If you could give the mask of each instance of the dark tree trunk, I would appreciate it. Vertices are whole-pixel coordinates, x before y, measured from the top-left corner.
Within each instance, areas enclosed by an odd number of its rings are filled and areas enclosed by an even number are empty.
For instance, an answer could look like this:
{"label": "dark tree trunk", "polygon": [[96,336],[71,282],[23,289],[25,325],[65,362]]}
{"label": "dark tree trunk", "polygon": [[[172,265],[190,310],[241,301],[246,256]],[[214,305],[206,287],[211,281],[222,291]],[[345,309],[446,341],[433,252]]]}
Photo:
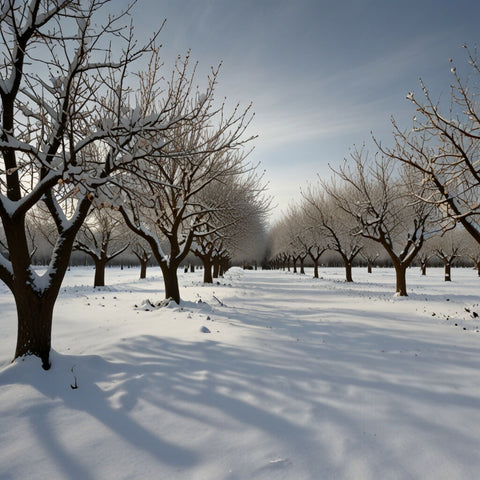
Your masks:
{"label": "dark tree trunk", "polygon": [[406,281],[406,273],[407,267],[403,265],[399,264],[395,264],[394,267],[395,267],[396,275],[396,295],[401,296],[408,296],[407,292]]}
{"label": "dark tree trunk", "polygon": [[347,261],[344,261],[345,268],[346,282],[353,282],[352,271],[352,266],[351,262]]}
{"label": "dark tree trunk", "polygon": [[94,258],[95,267],[94,282],[94,288],[97,287],[101,287],[105,286],[105,267],[107,263],[107,259],[102,259]]}
{"label": "dark tree trunk", "polygon": [[213,261],[213,278],[217,278],[219,277],[220,267],[220,262],[217,257]]}
{"label": "dark tree trunk", "polygon": [[421,274],[422,276],[426,276],[427,264],[426,262],[421,262],[420,268],[421,270]]}
{"label": "dark tree trunk", "polygon": [[162,262],[161,267],[164,281],[165,293],[165,299],[172,299],[178,304],[180,304],[180,296],[178,280],[177,271],[177,265],[167,265]]}
{"label": "dark tree trunk", "polygon": [[212,258],[212,251],[204,251],[203,253],[195,249],[194,254],[202,261],[203,267],[203,282],[209,284],[213,283],[212,272],[213,259]]}
{"label": "dark tree trunk", "polygon": [[222,278],[227,270],[228,270],[229,266],[229,261],[227,258],[223,258],[220,262],[220,275]]}
{"label": "dark tree trunk", "polygon": [[192,263],[190,266],[190,272],[193,273],[195,272],[195,267]]}
{"label": "dark tree trunk", "polygon": [[371,274],[372,272],[372,266],[371,262],[368,262],[367,265],[367,273]]}
{"label": "dark tree trunk", "polygon": [[314,259],[313,261],[314,265],[314,278],[319,278],[318,263],[319,263],[318,259]]}
{"label": "dark tree trunk", "polygon": [[446,281],[451,281],[451,263],[449,262],[445,262],[444,267],[444,274],[445,272],[444,279]]}
{"label": "dark tree trunk", "polygon": [[203,257],[202,260],[204,268],[203,282],[209,284],[213,283],[212,272],[212,262],[209,257]]}
{"label": "dark tree trunk", "polygon": [[51,348],[51,338],[53,311],[58,292],[50,292],[47,294],[38,294],[32,290],[29,286],[25,286],[21,292],[17,291],[15,297],[18,319],[17,343],[15,353],[15,358],[21,357],[27,355],[34,355],[40,358],[42,362],[42,367],[47,371],[50,367],[49,355]]}
{"label": "dark tree trunk", "polygon": [[297,273],[297,259],[295,258],[293,258],[293,273]]}
{"label": "dark tree trunk", "polygon": [[304,263],[304,258],[300,258],[300,274],[305,274]]}
{"label": "dark tree trunk", "polygon": [[140,279],[145,279],[147,270],[148,262],[150,259],[150,255],[148,255],[144,248],[142,252],[138,252],[134,250],[133,252],[139,261],[140,265]]}
{"label": "dark tree trunk", "polygon": [[148,260],[146,261],[142,261],[141,259],[140,264],[140,279],[145,279],[147,270]]}
{"label": "dark tree trunk", "polygon": [[17,330],[17,341],[14,359],[26,355],[34,355],[41,359],[43,368],[47,370],[50,366],[49,354],[51,346],[52,321],[54,306],[63,280],[67,270],[75,236],[90,207],[90,202],[84,199],[79,203],[77,221],[69,230],[65,230],[57,240],[52,256],[49,272],[49,278],[42,279],[41,283],[47,283],[44,287],[38,286],[33,275],[29,249],[25,233],[24,217],[18,217],[14,220],[2,219],[9,250],[9,255],[14,274],[10,276],[2,272],[2,278],[14,296],[17,310],[18,325]]}

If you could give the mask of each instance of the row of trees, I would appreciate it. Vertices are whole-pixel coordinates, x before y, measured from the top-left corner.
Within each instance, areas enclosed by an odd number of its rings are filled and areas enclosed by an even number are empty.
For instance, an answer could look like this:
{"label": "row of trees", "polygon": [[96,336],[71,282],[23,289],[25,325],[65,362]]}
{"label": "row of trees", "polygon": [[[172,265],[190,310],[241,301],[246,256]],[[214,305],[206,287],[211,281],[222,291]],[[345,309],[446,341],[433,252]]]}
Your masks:
{"label": "row of trees", "polygon": [[284,217],[272,228],[271,247],[272,259],[276,265],[283,265],[290,260],[301,264],[308,255],[314,264],[316,276],[319,256],[327,249],[337,252],[345,264],[347,281],[352,281],[351,266],[357,256],[362,255],[367,263],[371,263],[378,254],[378,246],[387,255],[396,271],[396,291],[398,295],[407,295],[406,270],[417,257],[424,266],[433,253],[443,260],[446,268],[446,280],[450,279],[450,264],[462,252],[473,260],[477,268],[480,248],[480,224],[478,220],[480,212],[480,121],[477,96],[480,70],[476,54],[467,48],[468,62],[473,72],[468,82],[463,82],[455,67],[451,69],[454,78],[449,103],[443,112],[439,102],[432,99],[426,86],[421,82],[424,100],[420,102],[412,92],[407,97],[416,108],[413,128],[403,131],[393,119],[393,146],[388,146],[373,137],[374,150],[372,154],[365,146],[353,149],[349,158],[338,168],[333,170],[332,178],[328,181],[321,180],[302,192],[302,200],[287,211]]}
{"label": "row of trees", "polygon": [[[147,245],[164,273],[166,296],[180,302],[176,270],[190,250],[202,256],[213,244],[216,255],[231,255],[241,239],[246,243],[263,228],[268,202],[263,198],[264,185],[247,158],[246,144],[253,139],[246,132],[252,118],[251,108],[235,106],[230,113],[214,96],[219,69],[213,69],[203,88],[197,86],[194,66],[188,56],[178,59],[170,76],[161,75],[157,32],[143,46],[136,40],[128,8],[117,15],[112,14],[110,0],[91,0],[85,3],[74,0],[7,0],[1,2],[0,17],[0,116],[0,215],[3,231],[0,258],[0,278],[13,293],[18,313],[18,332],[15,356],[34,355],[40,357],[44,368],[49,369],[53,309],[74,247],[90,251],[93,243],[107,256],[105,247],[112,239],[111,231],[102,227],[102,222],[124,222]],[[52,247],[47,272],[41,275],[33,268],[31,226],[37,217],[47,228]]]}
{"label": "row of trees", "polygon": [[[72,249],[88,255],[95,265],[94,287],[105,286],[105,268],[107,264],[127,251],[135,256],[141,267],[140,278],[145,278],[147,265],[152,258],[162,269],[165,288],[165,297],[181,303],[177,275],[179,265],[195,254],[204,267],[204,283],[211,283],[232,261],[246,263],[261,261],[265,242],[260,240],[265,236],[265,218],[269,208],[269,199],[261,193],[265,188],[253,170],[250,175],[238,174],[232,176],[220,175],[216,181],[209,183],[209,176],[202,170],[203,174],[182,189],[172,183],[155,185],[155,194],[171,198],[161,207],[144,206],[141,213],[135,212],[136,225],[131,219],[124,204],[119,208],[111,208],[108,203],[100,205],[93,199],[93,207],[79,231]],[[42,210],[36,209],[29,219],[31,225],[28,229],[32,252],[36,252],[44,240],[40,251],[45,258],[45,242],[52,248],[56,237],[55,227]],[[139,202],[127,201],[131,212],[134,206],[138,209]],[[183,208],[171,208],[181,203]],[[197,221],[190,221],[195,214]],[[197,190],[195,195],[191,194],[193,189]],[[177,198],[181,193],[184,198]]]}
{"label": "row of trees", "polygon": [[[271,229],[269,240],[269,251],[270,265],[275,269],[291,270],[295,273],[305,274],[305,266],[313,267],[313,278],[319,278],[319,266],[337,264],[339,260],[345,268],[345,281],[353,282],[352,269],[354,265],[366,266],[368,273],[372,273],[373,267],[380,264],[394,266],[387,249],[383,248],[381,244],[361,235],[356,224],[345,213],[340,210],[334,199],[328,195],[319,185],[316,192],[309,191],[310,198],[303,198],[296,204],[289,207]],[[463,228],[459,228],[441,233],[434,224],[431,233],[424,238],[421,249],[407,266],[415,265],[420,267],[422,274],[426,275],[428,263],[442,264],[445,269],[445,281],[451,281],[451,267],[456,263],[474,265],[480,277],[480,247]],[[314,210],[310,202],[313,198],[321,210]],[[401,245],[398,241],[395,245],[395,250],[401,250]]]}
{"label": "row of trees", "polygon": [[[367,262],[371,263],[378,250],[373,245],[377,245],[384,250],[390,259],[396,271],[396,291],[399,296],[407,295],[406,282],[406,271],[422,247],[426,237],[433,227],[434,208],[430,205],[414,198],[415,190],[421,183],[412,170],[396,167],[391,158],[381,155],[371,158],[365,149],[352,151],[351,160],[335,172],[335,176],[329,182],[323,181],[303,192],[303,202],[288,215],[293,216],[297,210],[297,224],[302,219],[303,224],[302,235],[297,236],[297,254],[308,251],[313,245],[317,253],[321,251],[319,247],[336,251],[343,261],[346,269],[346,281],[352,281],[352,263],[362,252]],[[273,251],[282,250],[282,245],[277,245]],[[312,256],[312,260],[318,264],[318,260]],[[288,249],[282,255],[288,255]]]}

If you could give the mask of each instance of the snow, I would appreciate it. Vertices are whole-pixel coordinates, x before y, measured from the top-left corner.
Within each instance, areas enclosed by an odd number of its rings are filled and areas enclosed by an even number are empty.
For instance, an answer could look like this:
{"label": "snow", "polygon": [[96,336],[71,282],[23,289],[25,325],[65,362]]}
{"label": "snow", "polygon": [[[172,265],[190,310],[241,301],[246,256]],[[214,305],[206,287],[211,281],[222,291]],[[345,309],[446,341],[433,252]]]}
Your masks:
{"label": "snow", "polygon": [[480,280],[472,269],[453,269],[451,283],[443,282],[443,269],[430,269],[423,278],[417,269],[408,271],[409,297],[394,297],[395,277],[393,269],[376,269],[370,276],[365,269],[354,269],[355,284],[345,284],[343,269],[320,269],[320,280],[287,272],[230,270],[218,284],[203,286],[201,270],[191,274],[179,270],[183,304],[154,308],[162,299],[162,280],[159,268],[149,268],[147,280],[138,280],[139,269],[106,269],[107,287],[93,289],[93,268],[79,268],[68,271],[54,315],[52,369],[45,373],[35,357],[11,363],[16,332],[14,303],[4,284],[0,284],[1,335],[0,340],[0,479],[63,479],[247,479],[477,479],[480,468],[480,376],[478,294]]}
{"label": "snow", "polygon": [[10,261],[6,259],[4,255],[1,252],[0,255],[0,267],[4,268],[7,271],[11,274],[13,275],[13,269]]}
{"label": "snow", "polygon": [[15,78],[12,74],[9,78],[4,78],[0,76],[0,91],[4,94],[8,94],[13,88],[13,86]]}

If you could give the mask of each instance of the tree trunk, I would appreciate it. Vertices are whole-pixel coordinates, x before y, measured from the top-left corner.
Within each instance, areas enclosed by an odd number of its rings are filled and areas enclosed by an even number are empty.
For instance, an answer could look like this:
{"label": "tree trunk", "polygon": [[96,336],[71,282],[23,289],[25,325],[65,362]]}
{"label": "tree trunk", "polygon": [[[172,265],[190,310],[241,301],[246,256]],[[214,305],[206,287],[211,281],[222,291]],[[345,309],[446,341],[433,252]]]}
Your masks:
{"label": "tree trunk", "polygon": [[427,264],[426,262],[421,262],[421,267],[420,265],[421,270],[421,274],[422,276],[426,276]]}
{"label": "tree trunk", "polygon": [[169,265],[161,264],[161,267],[164,281],[165,293],[165,299],[171,298],[178,304],[180,304],[180,297],[178,280],[177,271],[177,265]]}
{"label": "tree trunk", "polygon": [[40,358],[42,362],[42,367],[47,371],[50,367],[49,355],[51,347],[51,338],[53,311],[58,292],[55,294],[51,292],[47,294],[43,293],[38,294],[32,290],[29,286],[25,286],[21,292],[16,291],[15,300],[17,309],[18,323],[17,342],[14,359],[20,357],[27,355],[34,355]]}
{"label": "tree trunk", "polygon": [[451,263],[449,262],[444,263],[445,281],[451,281]]}
{"label": "tree trunk", "polygon": [[220,269],[219,273],[221,277],[223,277],[225,273],[228,269],[228,263],[229,263],[227,259],[224,259],[220,261]]}
{"label": "tree trunk", "polygon": [[94,285],[94,289],[96,287],[104,287],[105,285],[105,267],[107,262],[103,259],[94,259],[95,265]]}
{"label": "tree trunk", "polygon": [[401,296],[408,296],[407,292],[406,281],[406,266],[398,264],[394,265],[396,273],[396,295]]}
{"label": "tree trunk", "polygon": [[212,263],[209,257],[203,257],[202,260],[204,268],[204,271],[203,282],[209,284],[213,283],[212,272]]}
{"label": "tree trunk", "polygon": [[319,278],[318,263],[318,259],[314,259],[313,261],[314,265],[314,278]]}
{"label": "tree trunk", "polygon": [[[33,275],[30,254],[25,234],[24,218],[20,217],[11,223],[6,220],[2,219],[9,248],[9,255],[14,274],[10,277],[5,277],[4,281],[14,295],[17,311],[18,324],[17,329],[17,341],[14,358],[29,355],[40,357],[44,370],[50,369],[50,362],[49,355],[51,348],[52,320],[54,307],[63,279],[67,270],[75,236],[79,228],[67,229],[57,240],[53,250],[48,272],[44,274],[46,276],[36,284],[37,277]],[[76,226],[80,227],[80,222],[86,215],[91,202],[80,204],[79,209],[78,222]]]}
{"label": "tree trunk", "polygon": [[146,261],[141,261],[140,264],[140,279],[146,279],[146,275],[147,269],[148,260]]}
{"label": "tree trunk", "polygon": [[297,260],[295,257],[293,260],[293,273],[297,273]]}
{"label": "tree trunk", "polygon": [[216,257],[213,261],[213,278],[218,278],[219,276],[220,267],[220,263],[218,259]]}
{"label": "tree trunk", "polygon": [[369,262],[367,264],[367,273],[371,274],[372,272],[372,264],[373,263]]}
{"label": "tree trunk", "polygon": [[346,282],[353,282],[352,271],[352,266],[351,262],[347,261],[344,261],[345,266]]}
{"label": "tree trunk", "polygon": [[300,274],[305,274],[304,265],[304,259],[302,258],[300,258]]}
{"label": "tree trunk", "polygon": [[193,273],[195,272],[195,267],[192,263],[190,266],[190,272]]}

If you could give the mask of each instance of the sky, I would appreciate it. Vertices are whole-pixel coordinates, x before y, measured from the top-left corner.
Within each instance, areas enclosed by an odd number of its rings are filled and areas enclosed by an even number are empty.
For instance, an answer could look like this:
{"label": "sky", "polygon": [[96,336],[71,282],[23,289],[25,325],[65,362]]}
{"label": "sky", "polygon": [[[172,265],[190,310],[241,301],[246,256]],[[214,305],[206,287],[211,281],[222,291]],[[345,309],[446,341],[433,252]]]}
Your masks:
{"label": "sky", "polygon": [[278,218],[286,207],[299,199],[301,188],[318,179],[331,177],[330,165],[335,165],[348,158],[351,147],[370,141],[372,132],[383,141],[391,140],[391,116],[403,127],[408,128],[414,115],[413,107],[406,98],[407,92],[420,92],[419,77],[425,82],[435,97],[447,99],[452,81],[450,58],[460,71],[466,64],[465,44],[474,47],[479,41],[480,2],[476,0],[329,0],[140,0],[132,12],[139,37],[159,28],[165,18],[167,22],[159,36],[166,67],[170,67],[175,57],[190,50],[192,59],[199,61],[199,74],[205,76],[211,66],[222,64],[217,91],[219,96],[225,96],[229,106],[253,104],[255,115],[250,132],[257,135],[250,158],[253,163],[260,162],[276,208],[272,218]]}

